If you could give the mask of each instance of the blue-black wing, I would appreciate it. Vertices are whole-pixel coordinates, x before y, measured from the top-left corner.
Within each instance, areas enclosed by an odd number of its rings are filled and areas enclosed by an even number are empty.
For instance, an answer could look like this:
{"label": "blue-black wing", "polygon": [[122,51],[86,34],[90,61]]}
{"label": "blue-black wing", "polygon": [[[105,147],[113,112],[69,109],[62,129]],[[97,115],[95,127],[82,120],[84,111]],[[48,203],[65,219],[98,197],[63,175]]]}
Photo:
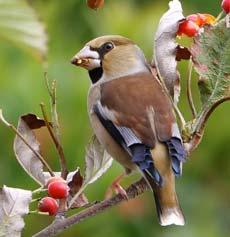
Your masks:
{"label": "blue-black wing", "polygon": [[152,178],[152,179],[157,185],[161,186],[162,184],[162,179],[159,173],[155,167],[154,164],[152,156],[149,147],[142,143],[141,142],[132,131],[131,129],[124,127],[120,127],[113,124],[113,122],[108,119],[107,119],[105,115],[100,107],[100,104],[96,104],[93,109],[95,113],[104,127],[117,143],[131,156],[132,162],[136,164],[142,172]]}

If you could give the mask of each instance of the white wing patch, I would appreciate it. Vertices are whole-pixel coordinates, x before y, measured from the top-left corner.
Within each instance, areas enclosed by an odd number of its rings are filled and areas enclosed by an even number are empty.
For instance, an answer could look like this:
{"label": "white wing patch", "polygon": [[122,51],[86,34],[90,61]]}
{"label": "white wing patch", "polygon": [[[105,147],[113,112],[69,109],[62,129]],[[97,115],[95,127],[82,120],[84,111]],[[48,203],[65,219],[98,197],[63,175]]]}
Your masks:
{"label": "white wing patch", "polygon": [[177,123],[173,123],[172,128],[172,137],[176,137],[181,139],[181,137],[179,129]]}
{"label": "white wing patch", "polygon": [[98,101],[97,103],[97,107],[101,115],[104,119],[116,122],[117,121],[116,118],[116,112],[107,108],[106,106],[102,106],[101,101]]}
{"label": "white wing patch", "polygon": [[142,144],[141,140],[138,138],[132,130],[132,129],[123,126],[119,126],[113,123],[116,122],[116,111],[110,110],[105,106],[102,106],[101,102],[99,100],[97,103],[97,107],[102,117],[106,120],[110,120],[116,128],[119,131],[125,142],[128,147],[134,144]]}

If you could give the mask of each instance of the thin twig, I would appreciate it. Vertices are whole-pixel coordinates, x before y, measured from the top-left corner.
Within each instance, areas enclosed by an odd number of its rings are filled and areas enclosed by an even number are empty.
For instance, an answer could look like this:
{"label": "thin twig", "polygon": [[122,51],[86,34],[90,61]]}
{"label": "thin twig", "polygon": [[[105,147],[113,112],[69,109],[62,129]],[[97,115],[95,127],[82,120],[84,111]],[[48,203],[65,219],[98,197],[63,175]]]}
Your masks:
{"label": "thin twig", "polygon": [[48,117],[46,112],[44,103],[40,103],[40,106],[43,116],[46,126],[52,139],[55,144],[55,146],[57,142],[54,134],[52,130],[52,128],[48,120]]}
{"label": "thin twig", "polygon": [[[57,139],[57,138],[53,132],[52,128],[49,123],[47,114],[45,108],[45,106],[42,102],[40,105],[43,116],[46,126],[53,141],[58,152],[60,160],[61,170],[61,178],[62,176],[65,180],[66,179],[68,172],[66,168],[66,165],[63,150],[60,144]],[[59,203],[59,210],[62,214],[63,213],[66,211],[66,199],[61,199]]]}
{"label": "thin twig", "polygon": [[60,160],[61,170],[61,178],[62,176],[65,180],[66,179],[67,173],[66,163],[63,150],[62,147],[58,141],[57,138],[54,133],[50,124],[48,120],[48,117],[46,112],[44,103],[41,103],[40,105],[43,116],[46,126],[53,141],[58,152]]}
{"label": "thin twig", "polygon": [[48,190],[43,187],[41,187],[37,189],[32,191],[33,196],[34,195],[39,194],[44,192],[48,192],[46,191]]}
{"label": "thin twig", "polygon": [[49,85],[49,81],[47,72],[44,73],[45,82],[48,92],[49,95],[52,99],[52,93]]}
{"label": "thin twig", "polygon": [[192,75],[193,67],[193,63],[191,58],[190,57],[189,64],[189,70],[188,68],[189,74],[187,82],[187,96],[189,105],[192,113],[193,119],[196,118],[197,114],[197,113],[194,103],[192,95],[191,84]]}
{"label": "thin twig", "polygon": [[[68,174],[67,165],[63,148],[61,144],[60,135],[59,123],[58,119],[57,108],[56,86],[56,81],[54,80],[52,81],[52,85],[50,89],[49,81],[47,75],[47,73],[45,73],[45,80],[48,92],[50,97],[51,102],[51,106],[52,124],[52,129],[49,125],[50,128],[47,127],[54,143],[58,153],[60,160],[59,158],[61,169],[61,177],[64,179],[66,179]],[[44,105],[43,108],[44,110]]]}
{"label": "thin twig", "polygon": [[220,21],[224,14],[224,11],[221,11],[217,17],[216,16],[215,23],[218,23]]}
{"label": "thin twig", "polygon": [[54,131],[56,135],[58,142],[61,143],[60,140],[60,129],[58,116],[57,111],[57,101],[56,84],[56,80],[54,80],[52,81],[51,90],[52,95],[51,100],[51,106],[52,116],[52,120],[54,128]]}
{"label": "thin twig", "polygon": [[59,155],[61,168],[61,177],[65,179],[66,179],[68,172],[66,166],[66,164],[64,152],[62,147],[58,141],[57,138],[54,133],[51,126],[50,125],[49,120],[48,122],[48,117],[45,108],[45,106],[42,102],[40,105],[43,116],[46,126],[53,141]]}
{"label": "thin twig", "polygon": [[40,198],[36,198],[31,200],[30,203],[40,202],[39,201],[41,200],[41,196]]}
{"label": "thin twig", "polygon": [[[122,202],[122,201],[126,201],[126,198],[124,197],[120,194],[116,195],[112,198],[98,203],[91,207],[81,212],[71,216],[65,219],[57,220],[50,225],[49,226],[33,236],[34,237],[47,237],[54,236],[60,233],[65,230],[65,229],[86,219],[104,211],[111,207],[116,205]],[[142,177],[142,179],[133,184],[126,189],[126,192],[129,199],[132,199],[145,192],[149,187],[145,180]]]}
{"label": "thin twig", "polygon": [[[47,75],[47,73],[44,74],[47,88],[50,97],[51,103],[51,107],[52,125],[52,129],[51,126],[49,131],[54,143],[56,148],[59,155],[60,160],[59,158],[61,169],[61,177],[64,179],[66,179],[68,174],[67,165],[65,157],[63,148],[61,144],[60,137],[60,133],[58,117],[57,110],[57,105],[56,100],[57,102],[56,93],[56,81],[54,80],[52,81],[52,85],[50,89],[50,87]],[[52,131],[52,136],[51,134]]]}
{"label": "thin twig", "polygon": [[41,154],[36,151],[26,140],[23,136],[14,126],[14,125],[11,124],[7,122],[3,116],[2,111],[0,108],[0,120],[8,127],[13,130],[13,131],[24,143],[34,154],[42,163],[47,169],[47,170],[50,174],[51,176],[55,176],[54,173],[49,165],[41,155]]}
{"label": "thin twig", "polygon": [[28,215],[29,214],[43,215],[47,216],[50,214],[47,212],[40,212],[36,210],[32,211],[29,211]]}

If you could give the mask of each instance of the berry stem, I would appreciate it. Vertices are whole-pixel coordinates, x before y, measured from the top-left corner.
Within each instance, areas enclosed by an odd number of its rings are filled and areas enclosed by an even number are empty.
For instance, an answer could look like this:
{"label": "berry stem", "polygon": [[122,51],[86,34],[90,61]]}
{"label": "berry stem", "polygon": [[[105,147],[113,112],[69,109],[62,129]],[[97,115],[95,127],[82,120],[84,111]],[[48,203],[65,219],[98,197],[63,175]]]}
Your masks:
{"label": "berry stem", "polygon": [[192,74],[193,68],[193,63],[191,59],[191,57],[189,61],[188,71],[189,73],[187,74],[189,74],[187,82],[187,96],[189,105],[192,113],[193,119],[195,119],[197,115],[197,113],[194,103],[192,94],[191,85]]}
{"label": "berry stem", "polygon": [[218,23],[220,21],[224,14],[224,10],[223,12],[222,10],[216,18],[215,23]]}
{"label": "berry stem", "polygon": [[37,199],[32,199],[30,203],[32,203],[37,202],[41,200],[41,198],[35,198]]}
{"label": "berry stem", "polygon": [[33,191],[32,192],[33,195],[38,194],[45,192],[47,192],[47,189],[45,189],[42,187],[39,188]]}
{"label": "berry stem", "polygon": [[29,211],[28,215],[29,214],[31,214],[44,215],[49,216],[49,213],[47,212],[41,212],[37,210],[32,210],[34,211]]}

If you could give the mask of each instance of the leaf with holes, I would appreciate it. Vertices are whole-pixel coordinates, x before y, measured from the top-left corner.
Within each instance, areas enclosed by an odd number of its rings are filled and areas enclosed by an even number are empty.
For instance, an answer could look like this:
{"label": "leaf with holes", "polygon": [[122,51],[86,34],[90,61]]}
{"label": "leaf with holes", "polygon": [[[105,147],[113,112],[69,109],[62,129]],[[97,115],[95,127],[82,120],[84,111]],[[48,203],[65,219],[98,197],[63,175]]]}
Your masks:
{"label": "leaf with holes", "polygon": [[176,59],[178,47],[177,48],[178,44],[176,42],[176,33],[177,33],[180,21],[184,19],[184,17],[182,13],[182,9],[180,1],[174,0],[169,2],[169,10],[164,14],[160,20],[155,36],[154,53],[154,60],[153,64],[155,64],[157,70],[161,77],[164,81],[166,86],[174,100],[177,103],[180,91],[179,80],[179,75],[177,71],[177,63]]}
{"label": "leaf with holes", "polygon": [[25,225],[23,220],[23,216],[29,213],[29,205],[31,201],[32,197],[32,192],[30,191],[20,189],[12,188],[11,188],[4,186],[4,187],[0,189],[0,236],[4,236],[17,237],[21,236],[21,232]]}
{"label": "leaf with holes", "polygon": [[43,60],[47,53],[47,38],[44,26],[40,21],[38,16],[34,9],[30,6],[26,0],[0,0],[0,36],[3,38],[28,51],[39,60]]}
{"label": "leaf with holes", "polygon": [[[43,173],[43,165],[42,163],[29,147],[24,143],[20,137],[16,135],[14,142],[14,150],[16,157],[18,161],[24,169],[35,181],[41,185],[45,185],[45,177]],[[35,151],[39,153],[40,152],[39,147],[40,145],[35,136],[33,129],[38,128],[45,126],[45,125],[44,121],[31,114],[20,116],[17,129],[20,134],[25,138],[27,142]]]}
{"label": "leaf with holes", "polygon": [[203,33],[196,37],[193,45],[191,49],[192,57],[194,62],[194,66],[200,77],[198,83],[203,107],[210,107],[215,104],[221,101],[230,96],[230,33],[230,29],[226,27],[225,21],[223,20],[214,26],[206,26]]}

